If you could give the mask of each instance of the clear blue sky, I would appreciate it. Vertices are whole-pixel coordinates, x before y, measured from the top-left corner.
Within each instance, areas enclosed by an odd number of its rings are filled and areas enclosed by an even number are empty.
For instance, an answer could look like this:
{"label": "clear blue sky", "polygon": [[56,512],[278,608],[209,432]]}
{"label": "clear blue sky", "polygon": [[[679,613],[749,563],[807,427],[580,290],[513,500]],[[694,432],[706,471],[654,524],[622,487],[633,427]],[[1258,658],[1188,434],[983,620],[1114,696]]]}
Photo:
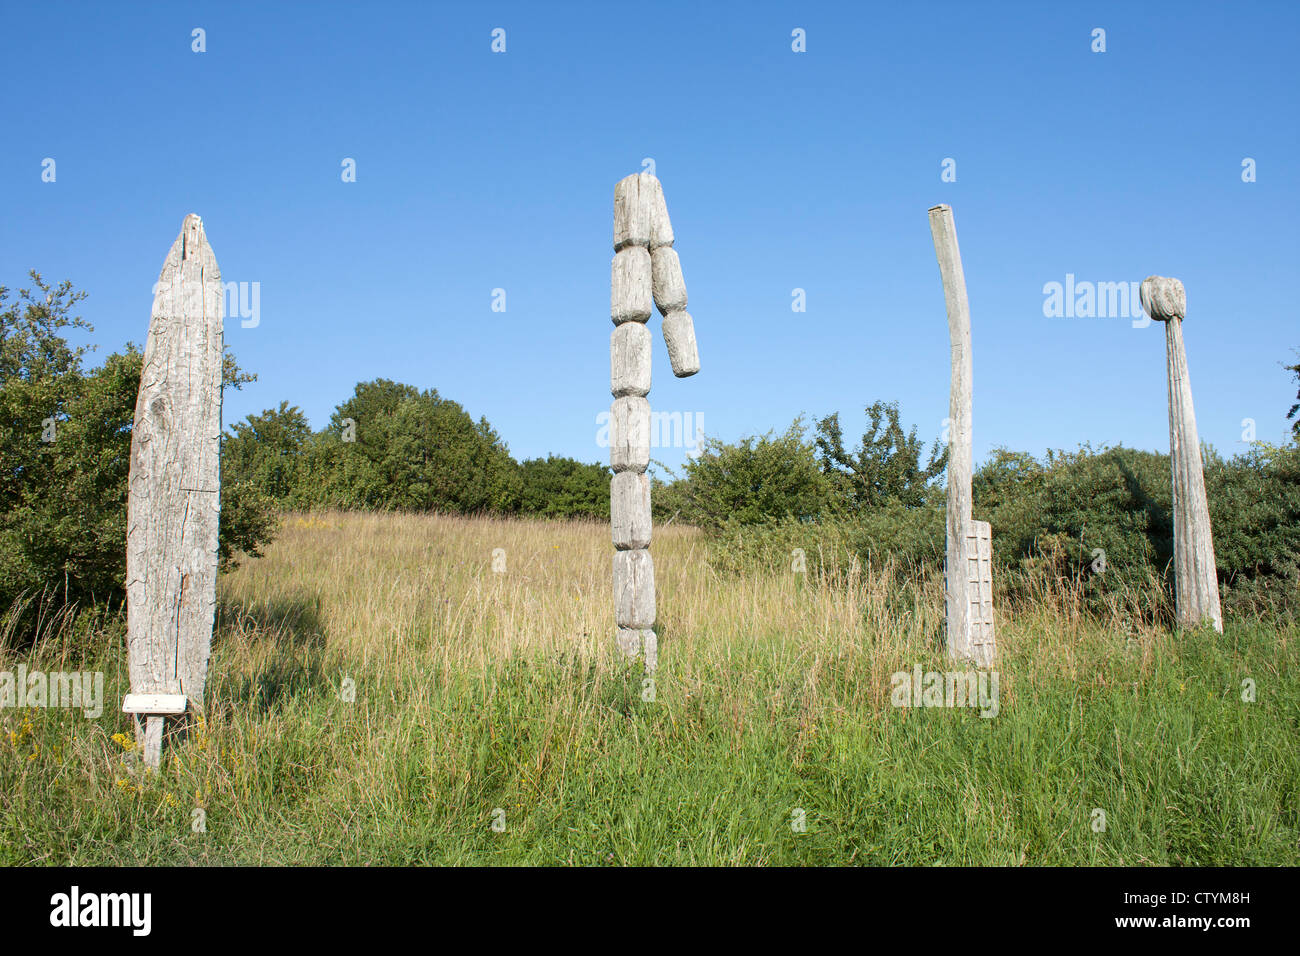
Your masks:
{"label": "clear blue sky", "polygon": [[[1282,365],[1300,344],[1295,295],[1300,248],[1296,54],[1300,4],[1112,4],[300,3],[7,3],[0,26],[0,99],[6,130],[0,153],[0,284],[21,286],[28,268],[84,288],[100,356],[146,337],[153,282],[187,212],[200,213],[226,280],[261,283],[261,317],[255,329],[228,318],[225,341],[259,382],[226,396],[226,423],[289,399],[319,428],[358,381],[384,377],[439,391],[495,425],[518,459],[551,452],[602,461],[595,419],[607,407],[612,185],[652,156],[665,189],[699,338],[703,371],[685,381],[672,378],[656,315],[653,408],[702,414],[704,430],[728,440],[838,410],[855,440],[869,401],[896,400],[927,442],[938,436],[948,403],[948,327],[926,210],[939,201],[954,206],[973,314],[976,459],[999,445],[1036,452],[1090,441],[1168,450],[1163,330],[1121,318],[1044,318],[1044,283],[1132,281],[1155,272],[1184,280],[1190,310],[1184,327],[1201,438],[1227,453],[1241,450],[1242,418],[1256,419],[1260,439],[1281,440],[1295,387]],[[342,158],[356,158],[357,183],[340,181]],[[791,312],[792,289],[806,290],[807,312]],[[207,52],[191,52],[193,27],[205,29]],[[492,289],[506,289],[507,312],[492,312]],[[56,182],[40,181],[44,157],[56,159]],[[1242,183],[1243,158],[1256,160],[1257,182]],[[941,182],[941,162],[955,159],[957,182]],[[793,29],[806,30],[806,53],[791,51]],[[490,51],[496,27],[506,30],[506,53]],[[1096,27],[1106,30],[1106,53],[1091,52]],[[675,466],[683,451],[663,448],[654,455]]]}

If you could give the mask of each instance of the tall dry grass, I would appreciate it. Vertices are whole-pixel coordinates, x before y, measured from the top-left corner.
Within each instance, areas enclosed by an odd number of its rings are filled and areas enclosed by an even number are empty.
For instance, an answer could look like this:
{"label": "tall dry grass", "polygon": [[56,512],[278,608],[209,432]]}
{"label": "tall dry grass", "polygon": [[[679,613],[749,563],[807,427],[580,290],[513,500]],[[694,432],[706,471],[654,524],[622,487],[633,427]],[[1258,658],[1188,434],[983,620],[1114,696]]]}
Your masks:
{"label": "tall dry grass", "polygon": [[[942,581],[832,557],[833,540],[796,573],[785,555],[738,562],[690,527],[661,527],[653,544],[658,594],[659,667],[652,678],[615,651],[608,525],[420,515],[318,513],[288,516],[266,555],[222,576],[205,712],[168,741],[162,771],[148,775],[133,760],[132,727],[114,708],[127,687],[120,620],[51,613],[35,649],[0,646],[0,671],[17,661],[105,670],[108,711],[97,723],[66,712],[0,712],[0,861],[81,863],[532,862],[749,863],[1295,862],[1297,811],[1284,803],[1300,775],[1293,743],[1295,629],[1233,623],[1225,637],[1166,633],[1117,606],[1107,619],[1088,614],[1069,585],[1044,574],[1035,604],[998,607],[999,716],[891,707],[893,673],[952,669],[942,649]],[[1108,806],[1122,824],[1100,841],[1087,822],[1093,807]],[[1275,690],[1251,709],[1237,699],[1243,674]],[[788,826],[792,807],[806,810],[812,825],[798,835]],[[498,811],[510,822],[501,834],[489,827]],[[206,832],[190,829],[198,810],[206,813]],[[505,571],[492,569],[496,549],[504,551]]]}

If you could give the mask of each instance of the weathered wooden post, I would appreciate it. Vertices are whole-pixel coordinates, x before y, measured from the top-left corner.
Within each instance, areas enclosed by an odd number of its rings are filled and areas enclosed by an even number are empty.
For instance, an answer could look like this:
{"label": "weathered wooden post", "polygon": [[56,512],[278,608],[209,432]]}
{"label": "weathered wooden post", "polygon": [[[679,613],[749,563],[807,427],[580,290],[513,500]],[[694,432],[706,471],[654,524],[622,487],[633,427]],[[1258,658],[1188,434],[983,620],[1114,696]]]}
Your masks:
{"label": "weathered wooden post", "polygon": [[992,605],[991,570],[991,529],[987,522],[972,521],[972,372],[970,316],[963,270],[951,207],[941,204],[929,209],[930,225],[944,289],[951,344],[951,376],[948,456],[945,583],[947,647],[950,658],[970,661],[981,667],[993,667],[996,651]]}
{"label": "weathered wooden post", "polygon": [[188,214],[162,268],[155,293],[132,432],[128,506],[127,559],[128,648],[131,691],[124,700],[123,711],[135,715],[137,737],[147,766],[159,766],[165,715],[180,715],[189,707],[201,711],[215,612],[215,589],[218,557],[219,481],[223,348],[223,289],[219,269],[198,215]]}
{"label": "weathered wooden post", "polygon": [[647,668],[654,669],[657,662],[654,568],[650,550],[652,523],[648,468],[651,440],[651,411],[647,396],[651,386],[651,338],[647,325],[654,302],[663,316],[663,332],[675,376],[687,378],[700,370],[692,317],[686,311],[687,295],[661,185],[653,174],[633,174],[616,183],[614,201],[614,257],[611,269],[611,315],[615,328],[611,337],[611,463],[614,473],[611,483],[611,530],[614,547],[613,578],[618,647],[629,658],[643,654]]}
{"label": "weathered wooden post", "polygon": [[1185,289],[1179,280],[1151,275],[1142,282],[1140,292],[1141,304],[1150,317],[1165,323],[1166,333],[1173,512],[1176,615],[1180,626],[1195,627],[1208,620],[1220,634],[1223,628],[1216,566],[1204,479],[1202,457],[1195,420],[1190,381],[1181,328],[1186,308]]}

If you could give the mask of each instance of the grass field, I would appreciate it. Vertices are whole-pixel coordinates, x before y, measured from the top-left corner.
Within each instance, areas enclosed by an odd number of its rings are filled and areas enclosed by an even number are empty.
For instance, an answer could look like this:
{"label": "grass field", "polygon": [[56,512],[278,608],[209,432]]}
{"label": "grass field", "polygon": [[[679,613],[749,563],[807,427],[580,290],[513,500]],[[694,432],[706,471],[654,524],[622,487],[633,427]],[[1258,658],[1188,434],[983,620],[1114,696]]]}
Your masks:
{"label": "grass field", "polygon": [[[69,710],[0,709],[0,863],[93,864],[1298,864],[1300,856],[1300,628],[1229,619],[1223,635],[1132,628],[1090,620],[1064,598],[1015,613],[999,608],[999,710],[991,719],[970,708],[893,707],[890,676],[896,671],[944,671],[940,587],[934,582],[916,599],[891,574],[858,572],[826,581],[779,566],[741,575],[713,571],[705,539],[688,527],[656,529],[660,652],[653,680],[614,652],[608,526],[441,517],[324,514],[290,517],[267,554],[222,577],[205,715],[184,739],[169,740],[160,773],[142,773],[133,759],[131,723],[117,711],[127,686],[121,624],[52,622],[35,652],[0,647],[0,669],[104,670],[106,702],[98,721]],[[491,569],[496,548],[505,551],[505,573]],[[1242,700],[1247,678],[1257,699]]]}

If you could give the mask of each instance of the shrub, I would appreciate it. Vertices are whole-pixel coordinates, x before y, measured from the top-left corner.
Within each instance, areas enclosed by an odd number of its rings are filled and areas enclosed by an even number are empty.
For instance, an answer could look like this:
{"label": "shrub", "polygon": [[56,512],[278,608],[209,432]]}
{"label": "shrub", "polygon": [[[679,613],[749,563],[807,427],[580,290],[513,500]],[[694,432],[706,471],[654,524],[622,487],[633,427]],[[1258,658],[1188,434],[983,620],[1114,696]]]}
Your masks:
{"label": "shrub", "polygon": [[[131,433],[142,362],[141,352],[130,346],[122,353],[109,355],[102,366],[87,372],[81,367],[85,349],[70,347],[61,332],[68,328],[92,328],[71,310],[86,296],[65,283],[53,289],[32,272],[37,292],[24,289],[6,309],[8,290],[0,286],[0,613],[18,604],[28,609],[49,608],[52,600],[65,604],[118,606],[124,597],[127,496]],[[241,551],[254,554],[271,533],[273,520],[265,502],[237,488],[223,488],[220,549],[227,567]],[[235,389],[248,379],[227,355],[224,381]],[[31,630],[31,613],[9,622],[17,634]]]}
{"label": "shrub", "polygon": [[805,439],[803,421],[797,420],[781,435],[750,436],[735,444],[726,444],[715,438],[704,438],[699,455],[685,464],[685,481],[677,493],[683,520],[706,529],[717,530],[730,521],[745,526],[785,517],[811,520],[821,515],[828,505],[830,484],[818,465],[812,443]]}
{"label": "shrub", "polygon": [[522,489],[520,507],[523,514],[557,518],[589,518],[610,520],[610,468],[600,464],[584,464],[567,457],[549,456],[524,461],[521,466]]}

